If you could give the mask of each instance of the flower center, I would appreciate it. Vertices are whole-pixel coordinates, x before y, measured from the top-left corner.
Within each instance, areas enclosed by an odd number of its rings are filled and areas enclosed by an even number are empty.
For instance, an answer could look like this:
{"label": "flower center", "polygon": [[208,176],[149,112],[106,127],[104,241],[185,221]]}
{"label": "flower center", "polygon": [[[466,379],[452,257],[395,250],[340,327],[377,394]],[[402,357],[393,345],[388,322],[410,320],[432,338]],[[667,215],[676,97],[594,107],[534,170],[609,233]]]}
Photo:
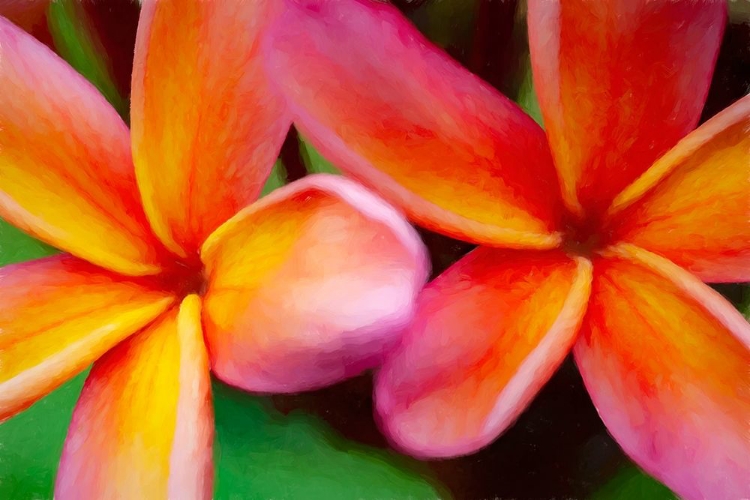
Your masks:
{"label": "flower center", "polygon": [[601,222],[593,218],[583,219],[575,219],[571,216],[565,225],[565,233],[563,247],[566,252],[577,255],[589,257],[598,250],[605,246],[606,240],[606,236],[603,232]]}
{"label": "flower center", "polygon": [[174,292],[180,297],[185,297],[191,294],[203,295],[205,293],[207,284],[203,266],[199,259],[195,259],[190,261],[176,261],[159,278],[164,288]]}

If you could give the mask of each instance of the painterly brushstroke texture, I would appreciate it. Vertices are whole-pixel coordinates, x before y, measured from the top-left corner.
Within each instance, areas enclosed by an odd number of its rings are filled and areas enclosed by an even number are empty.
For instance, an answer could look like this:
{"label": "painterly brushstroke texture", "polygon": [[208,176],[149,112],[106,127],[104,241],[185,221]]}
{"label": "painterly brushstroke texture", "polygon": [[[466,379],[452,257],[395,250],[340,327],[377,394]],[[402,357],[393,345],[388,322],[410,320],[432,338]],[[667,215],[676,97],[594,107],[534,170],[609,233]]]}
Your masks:
{"label": "painterly brushstroke texture", "polygon": [[364,188],[338,176],[309,177],[256,201],[277,157],[291,120],[286,108],[265,78],[259,46],[278,3],[264,2],[197,3],[184,9],[171,2],[146,2],[142,11],[134,62],[132,136],[123,121],[95,88],[43,45],[5,19],[0,19],[0,216],[68,254],[2,268],[0,286],[0,419],[14,415],[94,362],[73,415],[56,484],[56,498],[212,498],[213,413],[210,397],[209,366],[234,385],[253,390],[294,391],[332,383],[360,372],[377,362],[412,315],[416,295],[428,276],[427,258],[415,231],[398,212]]}
{"label": "painterly brushstroke texture", "polygon": [[[346,173],[364,180],[427,227],[476,243],[521,250],[522,257],[487,248],[474,251],[435,280],[420,298],[417,315],[403,342],[378,375],[375,397],[382,425],[396,446],[418,456],[450,456],[473,452],[501,433],[527,404],[574,342],[580,367],[603,420],[625,451],[648,471],[685,498],[742,498],[750,495],[750,444],[740,414],[747,420],[750,380],[747,368],[750,326],[732,306],[699,281],[741,281],[750,269],[750,226],[748,222],[750,97],[744,97],[694,132],[706,96],[726,16],[723,1],[529,2],[531,59],[549,146],[539,144],[543,132],[520,111],[426,42],[391,6],[366,0],[289,0],[268,44],[269,69],[289,100],[294,119],[307,138]],[[649,263],[663,259],[668,270],[660,291],[635,284],[622,290],[619,300],[632,306],[620,307],[600,277],[611,272],[627,279],[611,255],[631,249]],[[597,349],[587,358],[589,311],[607,319],[597,320]],[[662,374],[648,363],[630,362],[674,350]],[[622,380],[623,388],[616,396],[600,389],[596,380]],[[627,341],[634,332],[623,331],[622,321],[635,323],[645,346]],[[559,263],[548,270],[550,255],[537,249],[557,246]],[[690,290],[690,298],[674,296],[669,279]],[[708,377],[709,361],[727,358],[726,364]],[[642,408],[649,422],[626,417],[635,408]],[[529,310],[537,292],[544,290],[548,300]],[[670,433],[671,439],[654,439],[659,432]]]}

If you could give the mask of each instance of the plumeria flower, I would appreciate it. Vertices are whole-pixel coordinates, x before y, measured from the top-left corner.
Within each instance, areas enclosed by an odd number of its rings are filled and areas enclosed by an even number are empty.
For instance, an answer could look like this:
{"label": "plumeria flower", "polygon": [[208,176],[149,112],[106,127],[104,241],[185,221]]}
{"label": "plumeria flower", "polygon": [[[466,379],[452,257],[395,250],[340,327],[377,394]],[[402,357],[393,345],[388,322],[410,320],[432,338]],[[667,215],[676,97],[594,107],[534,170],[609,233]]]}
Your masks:
{"label": "plumeria flower", "polygon": [[270,2],[148,2],[143,6],[138,33],[133,77],[132,138],[124,123],[98,92],[48,49],[5,19],[0,22],[0,216],[68,253],[0,268],[0,420],[19,412],[94,362],[72,417],[55,486],[55,498],[210,498],[212,494],[212,456],[213,422],[209,370],[225,382],[253,392],[292,392],[324,386],[372,367],[411,316],[414,300],[427,275],[425,252],[413,228],[393,209],[352,181],[330,176],[307,177],[256,201],[291,122],[283,103],[271,90],[260,65],[260,41],[281,4]]}
{"label": "plumeria flower", "polygon": [[489,443],[510,426],[571,351],[599,413],[613,436],[636,462],[685,498],[736,499],[750,497],[750,369],[750,327],[733,307],[703,282],[750,281],[750,97],[745,97],[696,129],[724,29],[724,1],[681,2],[644,0],[611,2],[537,0],[529,3],[529,33],[533,68],[547,133],[508,100],[429,43],[392,6],[363,0],[291,1],[269,36],[268,66],[289,99],[295,122],[314,146],[345,171],[372,186],[428,228],[481,245],[433,281],[420,296],[417,315],[399,347],[377,376],[375,398],[381,425],[397,446],[420,457],[445,457],[471,453]]}

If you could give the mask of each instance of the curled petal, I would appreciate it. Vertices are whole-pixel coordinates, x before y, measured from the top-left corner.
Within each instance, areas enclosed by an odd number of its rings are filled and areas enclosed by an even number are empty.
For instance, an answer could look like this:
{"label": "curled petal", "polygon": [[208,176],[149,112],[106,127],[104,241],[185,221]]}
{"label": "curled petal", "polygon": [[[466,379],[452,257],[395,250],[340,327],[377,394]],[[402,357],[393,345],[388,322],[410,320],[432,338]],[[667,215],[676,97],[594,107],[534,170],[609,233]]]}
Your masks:
{"label": "curled petal", "polygon": [[567,205],[575,212],[606,209],[614,196],[635,179],[697,124],[708,90],[725,22],[726,1],[722,0],[683,1],[665,0],[624,0],[602,1],[578,0],[529,0],[528,18],[532,68],[546,128]]}
{"label": "curled petal", "polygon": [[223,226],[207,240],[202,250],[208,281],[203,317],[213,370],[223,380],[248,390],[266,392],[291,392],[319,387],[359,373],[378,362],[383,351],[396,340],[398,331],[411,318],[415,297],[427,277],[426,255],[416,233],[396,211],[355,183],[337,176],[318,175],[309,177],[278,190],[241,212]]}
{"label": "curled petal", "polygon": [[523,254],[480,247],[455,264],[428,286],[420,297],[415,318],[394,355],[388,357],[376,380],[375,398],[382,425],[394,443],[411,454],[427,457],[443,457],[470,453],[491,442],[513,422],[558,367],[572,346],[585,310],[590,288],[591,262],[582,258],[573,259],[558,251]]}
{"label": "curled petal", "polygon": [[693,276],[667,260],[631,245],[623,245],[614,249],[604,258],[596,261],[592,297],[581,335],[574,350],[577,363],[593,400],[605,424],[626,453],[650,474],[663,482],[683,499],[737,499],[750,497],[750,443],[748,439],[748,419],[750,409],[750,325],[727,301]]}
{"label": "curled petal", "polygon": [[167,294],[152,287],[144,280],[128,279],[104,270],[68,255],[60,255],[43,259],[0,268],[0,375],[0,421],[24,409],[75,375],[119,342],[152,321],[170,306],[174,299]]}
{"label": "curled petal", "polygon": [[187,297],[179,308],[174,308],[152,325],[115,348],[96,363],[87,379],[75,409],[64,448],[55,488],[55,497],[62,500],[86,498],[181,499],[212,499],[213,470],[212,447],[214,430],[208,359],[203,342],[200,324],[200,299],[193,295]]}
{"label": "curled petal", "polygon": [[562,203],[544,132],[518,107],[431,44],[394,8],[385,3],[338,0],[323,2],[288,0],[286,10],[269,34],[269,73],[287,96],[297,125],[311,143],[342,169],[372,187],[420,223],[432,229],[476,242],[523,247],[555,247],[560,241],[555,231]]}
{"label": "curled petal", "polygon": [[132,120],[134,161],[146,211],[157,234],[171,250],[183,256],[196,253],[204,239],[221,224],[258,197],[276,159],[290,123],[281,100],[272,94],[260,63],[260,43],[268,23],[272,21],[280,5],[277,0],[245,0],[184,2],[148,0],[142,8],[136,45],[132,87]]}
{"label": "curled petal", "polygon": [[127,128],[115,111],[95,88],[46,47],[4,19],[0,18],[0,154],[0,217],[54,246],[108,269],[131,275],[156,274],[159,270],[162,255],[158,241],[152,234],[140,203],[130,152],[130,138]]}
{"label": "curled petal", "polygon": [[750,281],[750,96],[746,96],[702,125],[661,158],[635,182],[618,195],[610,209],[613,219],[610,223],[613,238],[631,243],[659,254],[699,276],[703,281],[722,282],[737,282]]}

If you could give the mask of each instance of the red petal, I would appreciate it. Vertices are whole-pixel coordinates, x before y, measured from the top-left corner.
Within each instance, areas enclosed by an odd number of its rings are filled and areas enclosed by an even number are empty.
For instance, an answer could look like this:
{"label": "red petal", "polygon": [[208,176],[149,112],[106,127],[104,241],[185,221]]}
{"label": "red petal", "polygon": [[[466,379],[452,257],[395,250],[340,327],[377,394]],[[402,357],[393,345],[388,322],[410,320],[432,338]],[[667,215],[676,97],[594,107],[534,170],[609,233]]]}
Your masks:
{"label": "red petal", "polygon": [[68,255],[60,255],[40,260],[7,266],[0,269],[0,421],[24,409],[82,370],[119,342],[152,321],[170,306],[174,298],[152,287],[147,280],[122,277]]}
{"label": "red petal", "polygon": [[743,98],[698,128],[658,161],[642,176],[615,199],[609,213],[616,213],[610,231],[613,239],[627,241],[659,254],[694,273],[705,281],[722,282],[750,281],[750,96]]}
{"label": "red petal", "polygon": [[688,273],[662,258],[633,246],[621,246],[606,257],[596,261],[592,297],[580,339],[575,348],[576,359],[591,397],[608,429],[623,448],[639,465],[685,499],[737,499],[750,497],[750,444],[748,440],[748,419],[750,409],[750,325],[726,300]]}
{"label": "red petal", "polygon": [[132,120],[134,160],[146,211],[155,231],[169,248],[181,255],[196,253],[205,238],[222,223],[257,198],[278,154],[290,122],[281,100],[272,93],[261,65],[259,46],[267,25],[275,16],[279,0],[177,1],[158,2],[151,0],[142,9],[136,46],[132,88]]}
{"label": "red petal", "polygon": [[613,197],[648,168],[653,162],[696,126],[706,97],[725,22],[726,1],[720,0],[683,1],[665,0],[627,0],[605,1],[577,0],[530,0],[528,16],[530,45],[535,84],[567,205],[575,212],[606,209]]}
{"label": "red petal", "polygon": [[277,22],[270,36],[269,70],[292,104],[296,125],[336,166],[363,181],[426,227],[468,240],[521,247],[555,247],[560,239],[554,233],[561,211],[559,189],[543,131],[513,103],[466,70],[426,40],[398,11],[384,3],[335,0],[325,2],[287,1],[288,9]]}
{"label": "red petal", "polygon": [[470,453],[491,442],[515,420],[564,359],[573,343],[585,310],[590,288],[591,264],[585,259],[574,260],[559,252],[525,254],[480,247],[447,270],[423,291],[414,321],[405,335],[400,348],[384,365],[376,380],[376,404],[385,430],[398,446],[417,456],[449,456]]}

